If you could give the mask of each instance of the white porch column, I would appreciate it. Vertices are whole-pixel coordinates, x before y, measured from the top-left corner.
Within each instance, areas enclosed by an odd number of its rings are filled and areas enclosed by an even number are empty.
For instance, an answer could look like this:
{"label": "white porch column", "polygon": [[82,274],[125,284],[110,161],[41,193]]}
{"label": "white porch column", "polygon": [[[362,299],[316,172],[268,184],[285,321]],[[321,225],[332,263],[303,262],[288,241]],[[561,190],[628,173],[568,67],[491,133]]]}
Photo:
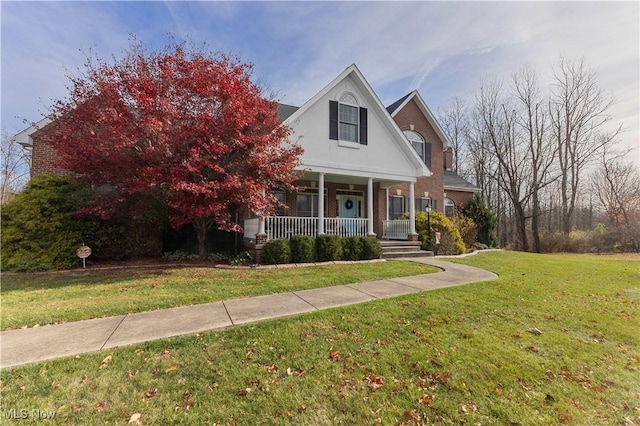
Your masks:
{"label": "white porch column", "polygon": [[409,188],[409,201],[410,223],[410,229],[409,234],[412,235],[416,235],[415,220],[415,201],[414,188],[414,184],[415,183],[411,182]]}
{"label": "white porch column", "polygon": [[373,178],[369,178],[367,186],[367,230],[368,236],[375,236],[374,229],[374,222],[373,224],[374,216],[374,211],[373,206],[374,202],[373,197]]}
{"label": "white porch column", "polygon": [[321,235],[325,233],[324,226],[324,218],[325,220],[324,213],[324,181],[325,173],[319,173],[318,188],[318,215],[317,234]]}

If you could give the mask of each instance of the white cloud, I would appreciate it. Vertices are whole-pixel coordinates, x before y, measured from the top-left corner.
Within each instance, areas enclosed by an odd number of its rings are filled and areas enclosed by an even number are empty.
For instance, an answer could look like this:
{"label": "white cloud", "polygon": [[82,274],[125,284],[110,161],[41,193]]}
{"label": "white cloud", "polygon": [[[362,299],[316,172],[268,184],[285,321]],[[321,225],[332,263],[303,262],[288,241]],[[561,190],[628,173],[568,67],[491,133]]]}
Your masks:
{"label": "white cloud", "polygon": [[613,110],[617,119],[624,117],[630,130],[624,137],[628,144],[638,143],[639,40],[638,35],[639,4],[635,2],[619,3],[595,2],[248,2],[197,2],[11,3],[2,2],[2,124],[11,123],[15,114],[35,121],[44,101],[64,95],[64,73],[60,64],[70,67],[82,65],[83,58],[78,49],[96,46],[100,55],[117,54],[127,46],[128,33],[133,32],[144,42],[154,47],[162,46],[167,33],[207,42],[212,48],[239,53],[243,59],[255,63],[255,77],[278,93],[284,102],[301,105],[351,63],[356,63],[385,103],[390,103],[417,87],[434,111],[456,96],[471,98],[481,78],[504,77],[525,64],[534,65],[542,77],[547,75],[560,54],[573,58],[584,56],[589,64],[598,69],[601,86],[613,92],[619,102]]}

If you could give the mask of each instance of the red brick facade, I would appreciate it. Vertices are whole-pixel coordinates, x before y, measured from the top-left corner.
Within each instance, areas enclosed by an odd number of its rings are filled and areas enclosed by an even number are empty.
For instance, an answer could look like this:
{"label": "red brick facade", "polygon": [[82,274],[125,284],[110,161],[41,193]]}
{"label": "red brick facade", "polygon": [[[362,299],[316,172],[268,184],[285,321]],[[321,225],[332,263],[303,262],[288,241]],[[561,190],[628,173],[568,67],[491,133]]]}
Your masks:
{"label": "red brick facade", "polygon": [[70,173],[62,168],[56,166],[57,160],[57,154],[54,148],[48,143],[46,135],[46,127],[32,135],[33,144],[32,148],[31,171],[31,176],[34,177],[45,174],[49,174],[57,176],[62,176],[67,175]]}
{"label": "red brick facade", "polygon": [[[422,136],[426,143],[431,143],[431,165],[427,164],[432,173],[432,176],[418,179],[414,186],[414,194],[415,198],[425,197],[425,193],[428,192],[428,197],[435,200],[438,211],[443,212],[443,152],[444,144],[421,110],[416,102],[414,97],[399,111],[395,114],[394,119],[402,131],[408,130],[412,130]],[[408,209],[409,184],[402,184],[390,188],[389,192],[391,196],[397,194],[397,190],[401,190],[401,195],[405,197],[405,209]]]}

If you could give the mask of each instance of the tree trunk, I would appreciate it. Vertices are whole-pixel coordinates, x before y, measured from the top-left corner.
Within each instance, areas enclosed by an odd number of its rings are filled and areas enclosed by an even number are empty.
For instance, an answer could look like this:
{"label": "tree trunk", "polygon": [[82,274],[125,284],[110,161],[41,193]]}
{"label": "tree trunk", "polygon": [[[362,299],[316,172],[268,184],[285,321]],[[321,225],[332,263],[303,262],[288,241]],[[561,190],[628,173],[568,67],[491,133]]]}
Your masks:
{"label": "tree trunk", "polygon": [[516,219],[516,232],[519,246],[519,250],[524,251],[528,251],[528,240],[526,230],[526,219],[524,210],[523,206],[519,203],[514,203],[514,207]]}
{"label": "tree trunk", "polygon": [[202,217],[193,220],[193,225],[196,232],[198,244],[199,260],[206,260],[208,255],[207,250],[206,239],[206,235],[212,223],[210,218]]}
{"label": "tree trunk", "polygon": [[533,251],[537,253],[541,253],[541,248],[540,235],[539,224],[540,214],[541,216],[538,193],[537,187],[533,193],[532,198],[533,210],[531,222],[533,243]]}

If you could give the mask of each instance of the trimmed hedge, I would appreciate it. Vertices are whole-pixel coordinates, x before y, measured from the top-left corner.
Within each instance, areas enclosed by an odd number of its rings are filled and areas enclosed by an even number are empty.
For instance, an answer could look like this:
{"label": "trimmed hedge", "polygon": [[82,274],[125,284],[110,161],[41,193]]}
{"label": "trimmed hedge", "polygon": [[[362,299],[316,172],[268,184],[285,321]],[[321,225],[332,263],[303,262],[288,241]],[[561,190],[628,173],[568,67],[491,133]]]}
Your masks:
{"label": "trimmed hedge", "polygon": [[341,238],[336,235],[321,235],[315,239],[309,236],[295,235],[288,240],[283,238],[269,241],[264,247],[262,253],[262,260],[263,264],[301,263],[347,260],[355,261],[360,260],[367,260],[380,258],[382,254],[381,244],[376,238],[355,236]]}
{"label": "trimmed hedge", "polygon": [[314,262],[315,258],[315,242],[314,238],[310,236],[300,235],[295,235],[290,238],[291,260],[294,263],[307,263]]}
{"label": "trimmed hedge", "polygon": [[363,246],[364,246],[363,238],[359,236],[352,236],[348,237],[344,237],[342,240],[343,252],[342,260],[347,260],[354,261],[362,259]]}
{"label": "trimmed hedge", "polygon": [[362,237],[362,250],[360,260],[364,260],[379,259],[382,254],[382,248],[379,240],[373,237]]}
{"label": "trimmed hedge", "polygon": [[264,264],[285,264],[291,262],[291,249],[289,240],[285,238],[278,238],[280,239],[269,240],[262,249],[262,259]]}
{"label": "trimmed hedge", "polygon": [[320,235],[315,239],[316,256],[316,260],[320,262],[327,261],[334,261],[341,260],[343,252],[342,241],[340,237],[336,235]]}

